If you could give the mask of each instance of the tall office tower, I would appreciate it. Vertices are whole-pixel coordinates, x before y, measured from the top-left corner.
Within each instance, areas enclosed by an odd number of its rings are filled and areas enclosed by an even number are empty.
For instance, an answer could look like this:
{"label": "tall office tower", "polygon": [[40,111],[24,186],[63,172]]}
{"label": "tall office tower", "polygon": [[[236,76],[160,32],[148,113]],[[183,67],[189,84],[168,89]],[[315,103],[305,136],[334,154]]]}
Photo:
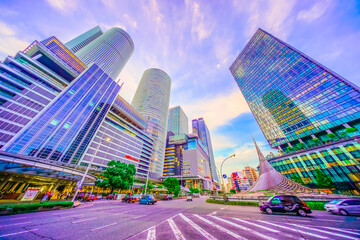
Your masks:
{"label": "tall office tower", "polygon": [[169,109],[168,124],[167,131],[171,131],[172,132],[176,135],[178,135],[183,133],[187,134],[189,133],[188,126],[188,119],[186,115],[180,106],[177,106]]}
{"label": "tall office tower", "polygon": [[134,44],[131,38],[128,33],[121,29],[116,27],[113,27],[92,41],[75,53],[78,58],[88,65],[92,63],[96,63],[101,69],[113,79],[115,80],[131,56],[134,50]]}
{"label": "tall office tower", "polygon": [[142,77],[132,102],[132,106],[143,116],[148,119],[146,132],[154,139],[152,158],[152,162],[150,166],[150,178],[156,179],[160,179],[163,172],[164,160],[166,141],[168,112],[170,96],[171,80],[167,73],[159,69],[152,68],[145,71]]}
{"label": "tall office tower", "polygon": [[27,48],[23,51],[18,52],[15,57],[7,57],[4,61],[0,63],[0,132],[0,147],[4,146],[13,137],[40,112],[74,80],[79,74],[85,70],[86,66],[55,37],[52,37],[39,42],[35,41]]}
{"label": "tall office tower", "polygon": [[71,51],[75,53],[77,52],[84,47],[103,34],[103,32],[99,26],[97,26],[89,30],[75,38],[64,44],[68,49],[73,50]]}
{"label": "tall office tower", "polygon": [[277,170],[289,177],[295,175],[302,178],[305,183],[316,185],[315,172],[318,168],[331,177],[338,191],[359,191],[360,185],[360,146],[357,139],[360,134],[360,89],[345,79],[291,46],[259,28],[231,66],[230,70],[267,140],[272,148],[276,148],[286,154],[267,159]]}
{"label": "tall office tower", "polygon": [[209,157],[197,134],[186,134],[174,135],[170,132],[168,132],[167,143],[165,154],[164,170],[163,179],[170,177],[174,177],[178,179],[182,186],[203,189],[214,190],[215,186],[213,186],[211,176],[211,171]]}
{"label": "tall office tower", "polygon": [[196,133],[201,141],[206,150],[207,154],[209,155],[211,172],[212,176],[212,179],[219,183],[218,175],[217,175],[213,150],[211,140],[210,133],[207,127],[203,118],[198,118],[200,119],[193,119],[192,121],[192,125],[193,133]]}
{"label": "tall office tower", "polygon": [[[91,171],[97,172],[102,167],[106,167],[106,163],[111,160],[118,160],[136,165],[137,176],[145,178],[148,174],[153,141],[145,132],[147,121],[118,95],[120,87],[104,70],[95,63],[86,65],[55,37],[51,37],[40,42],[36,41],[23,51],[18,53],[14,58],[9,57],[0,64],[1,114],[0,118],[2,147],[0,151],[0,182],[0,191],[5,184],[9,183],[25,187],[20,189],[24,192],[29,187],[38,186],[42,184],[44,191],[48,191],[54,185],[64,184],[68,187],[72,186],[74,181],[79,181],[83,174],[83,169],[80,165],[86,166],[94,160],[94,164],[86,178],[96,180]],[[106,61],[107,54],[111,57],[113,53],[105,51],[102,56]],[[132,53],[130,52],[122,58],[128,59]],[[109,40],[114,40],[112,35],[108,35]],[[112,69],[115,73],[121,69]],[[129,43],[123,40],[124,46]],[[101,48],[97,53],[101,54]]]}
{"label": "tall office tower", "polygon": [[258,176],[255,169],[249,166],[247,166],[243,169],[242,174],[243,172],[243,176],[245,176],[248,180],[250,184],[251,185],[258,180]]}

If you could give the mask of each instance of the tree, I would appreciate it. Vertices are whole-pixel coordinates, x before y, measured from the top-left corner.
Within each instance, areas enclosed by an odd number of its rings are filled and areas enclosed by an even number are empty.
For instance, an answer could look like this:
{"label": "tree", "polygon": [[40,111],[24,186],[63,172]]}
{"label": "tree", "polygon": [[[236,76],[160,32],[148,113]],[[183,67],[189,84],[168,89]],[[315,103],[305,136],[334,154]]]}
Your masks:
{"label": "tree", "polygon": [[166,178],[163,182],[163,184],[168,191],[170,195],[171,194],[173,193],[175,197],[177,197],[180,191],[180,187],[179,180],[177,178],[173,177],[168,177],[170,178]]}
{"label": "tree", "polygon": [[97,186],[103,188],[109,188],[111,189],[111,193],[113,193],[114,189],[118,189],[123,190],[128,189],[133,185],[134,179],[133,175],[134,176],[136,172],[136,167],[132,164],[128,164],[117,161],[112,160],[107,163],[107,168],[103,174],[101,174],[100,179],[95,182],[95,186]]}
{"label": "tree", "polygon": [[317,183],[317,187],[322,188],[331,188],[332,185],[333,187],[333,183],[331,178],[320,170],[318,168],[315,172],[315,179]]}
{"label": "tree", "polygon": [[[148,192],[155,188],[155,186],[149,181],[148,180],[147,188],[147,192]],[[145,190],[145,187],[142,187],[142,191],[144,194]]]}
{"label": "tree", "polygon": [[302,179],[298,176],[297,175],[293,175],[290,177],[290,181],[291,180],[297,183],[305,186],[305,184]]}
{"label": "tree", "polygon": [[230,189],[230,193],[232,194],[236,194],[236,191],[234,189]]}
{"label": "tree", "polygon": [[162,185],[157,185],[157,188],[162,189],[165,187]]}
{"label": "tree", "polygon": [[189,188],[189,189],[192,194],[195,193],[200,193],[200,190],[196,188]]}

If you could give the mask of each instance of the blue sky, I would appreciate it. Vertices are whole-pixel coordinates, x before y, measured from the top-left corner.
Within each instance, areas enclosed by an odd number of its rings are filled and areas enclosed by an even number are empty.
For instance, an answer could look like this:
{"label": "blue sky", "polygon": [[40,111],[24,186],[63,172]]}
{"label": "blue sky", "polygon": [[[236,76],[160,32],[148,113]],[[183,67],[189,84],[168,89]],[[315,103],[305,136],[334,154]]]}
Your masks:
{"label": "blue sky", "polygon": [[0,0],[0,58],[15,54],[18,50],[22,50],[31,42],[55,35],[64,42],[97,25],[106,30],[113,26],[121,27],[131,35],[135,44],[135,52],[119,77],[125,84],[120,94],[130,102],[144,70],[153,67],[161,68],[169,74],[172,80],[172,88],[170,106],[181,105],[189,119],[204,117],[210,129],[214,146],[217,165],[228,155],[236,152],[237,156],[225,163],[223,172],[228,173],[240,170],[246,165],[257,167],[257,157],[251,138],[252,134],[265,154],[271,151],[263,135],[229,71],[229,67],[253,34],[260,27],[283,40],[356,84],[360,85],[360,16],[360,2],[353,0],[232,0],[175,1],[159,0],[131,0],[127,1],[107,0],[98,1],[74,0],[35,0],[31,1],[9,0]]}

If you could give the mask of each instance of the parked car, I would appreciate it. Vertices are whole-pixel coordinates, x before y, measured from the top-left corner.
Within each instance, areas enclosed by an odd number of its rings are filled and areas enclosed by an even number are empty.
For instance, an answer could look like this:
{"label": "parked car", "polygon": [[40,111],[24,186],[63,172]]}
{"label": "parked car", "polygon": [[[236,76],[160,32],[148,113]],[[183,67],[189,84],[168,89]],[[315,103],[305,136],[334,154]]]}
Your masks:
{"label": "parked car", "polygon": [[358,199],[344,199],[340,200],[334,200],[326,204],[325,203],[325,207],[326,211],[335,214],[340,214],[345,216],[349,215],[353,215],[360,214],[360,200]]}
{"label": "parked car", "polygon": [[114,199],[114,195],[112,194],[111,194],[107,196],[106,197],[107,200],[111,200]]}
{"label": "parked car", "polygon": [[97,196],[93,194],[90,194],[89,196],[88,194],[86,200],[89,201],[93,201],[97,199]]}
{"label": "parked car", "polygon": [[268,214],[272,214],[274,212],[280,212],[285,213],[292,212],[304,217],[311,212],[310,208],[307,206],[305,202],[301,201],[298,197],[290,195],[279,195],[270,198],[266,201],[261,202],[259,205],[260,210]]}
{"label": "parked car", "polygon": [[122,200],[122,202],[133,203],[139,200],[134,196],[130,194],[126,195]]}
{"label": "parked car", "polygon": [[192,196],[196,198],[200,198],[200,194],[198,193],[193,193],[193,195]]}
{"label": "parked car", "polygon": [[164,197],[164,200],[172,200],[172,196],[167,195],[167,196]]}
{"label": "parked car", "polygon": [[104,197],[100,194],[97,195],[97,200],[100,200]]}
{"label": "parked car", "polygon": [[191,195],[189,195],[186,197],[186,201],[192,201],[193,200]]}
{"label": "parked car", "polygon": [[143,197],[139,200],[140,205],[141,204],[149,204],[147,205],[151,204],[155,204],[157,202],[155,198],[152,196],[145,196]]}

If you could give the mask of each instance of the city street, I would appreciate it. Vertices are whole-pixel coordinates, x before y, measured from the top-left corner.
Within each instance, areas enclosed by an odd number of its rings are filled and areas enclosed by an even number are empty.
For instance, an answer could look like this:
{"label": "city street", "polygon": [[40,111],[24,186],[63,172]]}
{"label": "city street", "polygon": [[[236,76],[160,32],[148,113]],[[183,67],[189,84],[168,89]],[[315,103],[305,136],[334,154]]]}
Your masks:
{"label": "city street", "polygon": [[87,203],[80,207],[66,210],[31,213],[0,217],[0,238],[7,239],[358,239],[360,235],[360,217],[351,216],[347,217],[329,214],[323,211],[315,211],[308,217],[301,217],[293,215],[284,215],[280,214],[274,215],[261,214],[257,207],[229,206],[205,203],[206,197],[194,199],[192,203],[184,200],[161,201],[153,205],[128,204],[113,200],[104,200]]}

